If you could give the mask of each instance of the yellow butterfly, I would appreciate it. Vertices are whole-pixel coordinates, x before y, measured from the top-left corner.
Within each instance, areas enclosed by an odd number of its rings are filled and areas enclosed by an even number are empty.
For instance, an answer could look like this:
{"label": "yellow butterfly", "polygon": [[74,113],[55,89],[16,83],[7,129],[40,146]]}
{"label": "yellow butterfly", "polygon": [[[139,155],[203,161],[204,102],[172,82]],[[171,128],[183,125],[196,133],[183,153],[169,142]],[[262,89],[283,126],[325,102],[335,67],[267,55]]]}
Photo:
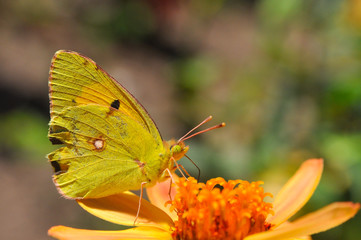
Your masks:
{"label": "yellow butterfly", "polygon": [[[123,87],[104,71],[92,60],[75,52],[60,50],[55,53],[51,63],[49,82],[50,114],[49,130],[48,137],[53,144],[63,144],[64,146],[49,154],[48,158],[55,171],[53,178],[55,184],[62,195],[70,199],[93,198],[99,198],[130,190],[135,190],[153,185],[158,181],[162,181],[169,177],[171,171],[175,169],[176,161],[183,157],[188,150],[183,141],[191,136],[186,137],[189,133],[179,140],[163,141],[155,124],[141,104]],[[223,123],[210,129],[225,126]]]}

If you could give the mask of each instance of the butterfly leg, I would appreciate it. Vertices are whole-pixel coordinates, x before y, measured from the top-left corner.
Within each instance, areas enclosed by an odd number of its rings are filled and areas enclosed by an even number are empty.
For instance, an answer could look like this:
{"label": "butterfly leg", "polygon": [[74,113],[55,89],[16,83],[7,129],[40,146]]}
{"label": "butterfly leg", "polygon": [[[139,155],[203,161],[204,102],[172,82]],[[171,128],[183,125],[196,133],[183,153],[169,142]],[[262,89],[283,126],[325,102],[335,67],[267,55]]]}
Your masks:
{"label": "butterfly leg", "polygon": [[176,167],[184,178],[187,179],[187,178],[180,167],[180,163],[179,165],[176,160],[172,157],[171,156],[171,160],[173,160],[174,164],[175,162]]}
{"label": "butterfly leg", "polygon": [[[188,158],[188,159],[198,170],[197,182],[199,182],[199,178],[200,178],[201,171],[199,167],[197,165],[191,158],[186,155],[183,155]],[[185,172],[185,169],[184,170]]]}
{"label": "butterfly leg", "polygon": [[168,173],[170,177],[170,182],[168,194],[171,202],[172,200],[171,192],[172,188],[173,187],[171,187],[173,182],[175,182],[172,176],[172,173],[171,172],[167,167],[166,170]]}
{"label": "butterfly leg", "polygon": [[[188,177],[192,177],[191,176],[183,166],[184,165],[178,164],[179,166],[184,172]],[[187,177],[186,180],[188,180]]]}
{"label": "butterfly leg", "polygon": [[144,185],[148,182],[143,182],[141,183],[140,194],[138,208],[137,213],[133,224],[134,226],[139,216],[141,205],[141,204],[143,197],[143,189]]}

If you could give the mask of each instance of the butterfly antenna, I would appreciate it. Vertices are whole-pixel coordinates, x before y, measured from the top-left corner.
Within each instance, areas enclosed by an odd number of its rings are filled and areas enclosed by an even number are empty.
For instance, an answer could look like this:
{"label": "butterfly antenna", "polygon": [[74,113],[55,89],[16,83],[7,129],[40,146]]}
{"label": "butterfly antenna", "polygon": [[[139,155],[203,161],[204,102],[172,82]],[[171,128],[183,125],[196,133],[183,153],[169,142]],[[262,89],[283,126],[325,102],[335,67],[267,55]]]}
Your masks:
{"label": "butterfly antenna", "polygon": [[198,173],[197,182],[199,182],[200,174],[201,174],[201,170],[200,169],[192,159],[186,155],[183,155],[188,158],[188,161],[189,159],[191,163],[198,169]]}
{"label": "butterfly antenna", "polygon": [[[189,136],[183,137],[182,136],[181,141],[184,141],[195,136],[208,131],[219,128],[224,127],[226,125],[223,121],[223,123],[217,125],[203,130],[195,133]],[[179,143],[179,140],[178,141]]]}
{"label": "butterfly antenna", "polygon": [[195,127],[188,132],[182,137],[177,141],[178,143],[182,141],[192,132],[196,129],[200,127],[202,125],[210,121],[210,120],[214,117],[210,116],[208,117],[200,123]]}

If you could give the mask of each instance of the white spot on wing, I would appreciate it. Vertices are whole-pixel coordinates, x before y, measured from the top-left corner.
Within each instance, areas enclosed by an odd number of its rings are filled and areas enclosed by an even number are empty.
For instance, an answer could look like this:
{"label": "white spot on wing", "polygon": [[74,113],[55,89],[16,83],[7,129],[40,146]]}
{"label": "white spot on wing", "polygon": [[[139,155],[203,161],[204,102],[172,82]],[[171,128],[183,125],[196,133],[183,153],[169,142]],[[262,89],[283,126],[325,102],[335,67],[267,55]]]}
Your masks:
{"label": "white spot on wing", "polygon": [[100,139],[98,139],[94,141],[94,144],[95,148],[99,150],[103,148],[104,146],[104,141]]}

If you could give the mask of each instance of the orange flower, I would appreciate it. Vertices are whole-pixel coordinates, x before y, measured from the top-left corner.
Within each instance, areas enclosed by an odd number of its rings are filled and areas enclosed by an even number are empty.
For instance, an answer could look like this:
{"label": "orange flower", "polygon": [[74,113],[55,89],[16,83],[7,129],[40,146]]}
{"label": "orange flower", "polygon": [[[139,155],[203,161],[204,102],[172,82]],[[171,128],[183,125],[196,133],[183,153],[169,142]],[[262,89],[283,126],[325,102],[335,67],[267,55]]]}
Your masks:
{"label": "orange flower", "polygon": [[[262,182],[250,182],[239,180],[225,182],[222,178],[211,179],[204,184],[198,183],[191,177],[188,181],[180,178],[177,184],[177,193],[173,195],[170,209],[164,204],[170,200],[168,194],[169,182],[160,183],[146,190],[150,201],[142,200],[140,214],[135,228],[118,231],[101,231],[76,229],[63,226],[52,227],[49,231],[49,235],[58,239],[199,239],[239,239],[250,240],[283,239],[310,239],[309,235],[324,231],[341,224],[354,216],[360,208],[360,203],[344,202],[339,202],[331,204],[317,211],[302,217],[292,222],[286,222],[292,216],[308,201],[318,184],[323,170],[323,159],[312,159],[303,163],[299,170],[286,184],[277,195],[273,204],[264,202],[264,198],[271,195],[264,192],[261,186]],[[134,221],[138,206],[138,196],[129,192],[98,199],[86,199],[77,201],[83,208],[92,214],[108,221],[122,225],[133,226]],[[174,188],[171,193],[176,193]]]}

